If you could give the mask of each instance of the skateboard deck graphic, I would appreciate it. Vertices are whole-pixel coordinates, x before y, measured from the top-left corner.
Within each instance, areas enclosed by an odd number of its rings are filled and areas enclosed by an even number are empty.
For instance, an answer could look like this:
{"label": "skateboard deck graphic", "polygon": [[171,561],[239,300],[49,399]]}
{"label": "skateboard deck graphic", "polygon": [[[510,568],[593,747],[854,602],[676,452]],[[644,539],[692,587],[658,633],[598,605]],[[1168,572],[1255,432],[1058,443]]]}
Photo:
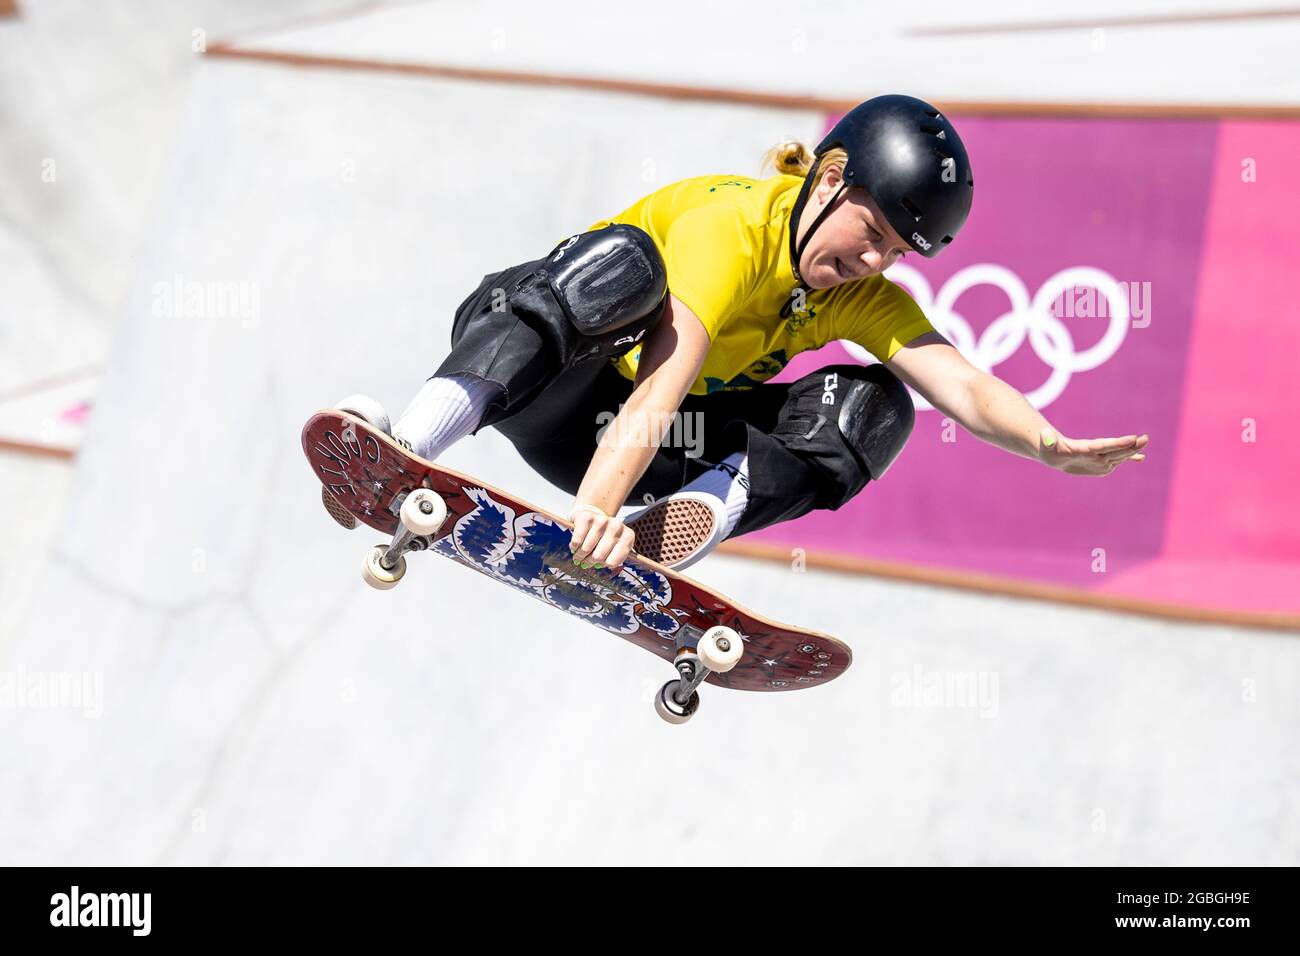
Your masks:
{"label": "skateboard deck graphic", "polygon": [[743,638],[743,657],[729,672],[708,674],[708,684],[752,691],[787,691],[824,684],[843,673],[853,658],[848,646],[826,634],[781,625],[748,610],[683,575],[633,553],[620,570],[579,568],[571,559],[571,523],[474,478],[417,457],[362,420],[342,411],[320,411],[310,418],[302,431],[302,447],[318,479],[358,521],[390,536],[400,530],[400,503],[414,489],[429,488],[445,501],[447,516],[438,531],[426,537],[428,549],[672,661],[681,638],[720,625],[731,627]]}

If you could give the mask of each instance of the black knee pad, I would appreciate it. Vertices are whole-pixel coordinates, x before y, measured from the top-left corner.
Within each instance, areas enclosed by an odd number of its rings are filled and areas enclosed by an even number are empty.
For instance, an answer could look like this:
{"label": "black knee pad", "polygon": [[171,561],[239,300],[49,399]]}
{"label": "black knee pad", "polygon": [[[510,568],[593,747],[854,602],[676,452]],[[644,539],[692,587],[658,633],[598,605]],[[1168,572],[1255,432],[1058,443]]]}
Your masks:
{"label": "black knee pad", "polygon": [[804,461],[814,466],[825,481],[817,496],[816,507],[836,510],[862,490],[869,480],[879,480],[902,449],[914,424],[914,407],[903,383],[883,366],[839,365],[825,367],[792,383],[772,437]]}
{"label": "black knee pad", "polygon": [[900,379],[881,364],[867,366],[851,365],[832,366],[824,369],[822,404],[835,409],[835,422],[848,445],[874,480],[880,480],[902,450],[914,427],[915,411],[909,392]]}
{"label": "black knee pad", "polygon": [[536,320],[559,355],[562,369],[581,361],[619,356],[637,346],[662,317],[667,295],[666,266],[650,237],[638,227],[616,224],[572,237],[555,248],[542,267],[520,282],[509,298],[512,312]]}
{"label": "black knee pad", "polygon": [[458,307],[452,333],[452,352],[437,370],[438,375],[468,374],[500,386],[503,394],[489,424],[515,413],[559,375],[583,361],[618,356],[636,347],[661,318],[667,298],[665,264],[649,236],[637,227],[618,224],[572,237],[554,248],[547,257],[486,276],[478,288]]}

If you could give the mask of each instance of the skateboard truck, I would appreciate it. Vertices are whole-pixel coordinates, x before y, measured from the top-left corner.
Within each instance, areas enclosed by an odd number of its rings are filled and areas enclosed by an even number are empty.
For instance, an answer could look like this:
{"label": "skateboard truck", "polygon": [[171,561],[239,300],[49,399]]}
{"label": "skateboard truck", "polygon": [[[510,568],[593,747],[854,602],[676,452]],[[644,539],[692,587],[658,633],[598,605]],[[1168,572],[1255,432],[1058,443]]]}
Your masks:
{"label": "skateboard truck", "polygon": [[743,656],[743,639],[733,628],[719,625],[702,632],[696,627],[687,624],[677,634],[674,664],[680,676],[663,685],[656,696],[655,711],[667,723],[680,724],[687,722],[698,711],[699,699],[698,688],[711,672],[724,673],[732,669]]}
{"label": "skateboard truck", "polygon": [[448,508],[440,495],[428,488],[417,488],[405,496],[400,505],[398,528],[389,544],[377,544],[367,552],[363,564],[363,577],[367,584],[382,590],[393,588],[405,574],[406,566],[404,554],[409,551],[423,551],[429,546],[429,536],[435,534],[446,520]]}

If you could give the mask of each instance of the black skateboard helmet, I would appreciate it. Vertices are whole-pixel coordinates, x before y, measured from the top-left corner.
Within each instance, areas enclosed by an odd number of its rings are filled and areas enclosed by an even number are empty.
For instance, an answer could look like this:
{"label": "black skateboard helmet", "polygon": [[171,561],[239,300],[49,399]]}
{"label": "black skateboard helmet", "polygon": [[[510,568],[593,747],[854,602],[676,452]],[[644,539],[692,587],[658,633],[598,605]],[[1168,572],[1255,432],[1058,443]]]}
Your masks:
{"label": "black skateboard helmet", "polygon": [[[866,188],[900,237],[921,255],[932,259],[954,238],[966,220],[973,201],[973,177],[966,149],[951,122],[932,105],[911,96],[894,94],[875,97],[854,107],[835,124],[816,149],[817,160],[834,147],[843,148],[848,154],[841,191],[852,185]],[[812,235],[833,206],[834,198],[811,226],[797,249],[794,242],[800,215],[813,185],[818,166],[813,162],[792,212],[790,245],[794,269],[798,273],[799,258]]]}

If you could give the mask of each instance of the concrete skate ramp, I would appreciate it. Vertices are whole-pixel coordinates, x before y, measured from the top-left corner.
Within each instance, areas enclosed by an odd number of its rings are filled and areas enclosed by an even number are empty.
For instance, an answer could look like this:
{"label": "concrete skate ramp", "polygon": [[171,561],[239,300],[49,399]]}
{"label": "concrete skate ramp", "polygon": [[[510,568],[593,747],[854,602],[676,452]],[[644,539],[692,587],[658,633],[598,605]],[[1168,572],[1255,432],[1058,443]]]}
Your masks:
{"label": "concrete skate ramp", "polygon": [[[670,674],[654,657],[443,561],[415,559],[401,588],[378,594],[360,583],[359,562],[374,534],[341,532],[323,513],[297,435],[310,412],[349,391],[369,391],[397,410],[444,355],[451,310],[484,273],[525,258],[662,183],[707,171],[754,173],[759,152],[783,134],[815,136],[819,115],[218,61],[199,70],[173,170],[105,380],[56,548],[33,587],[32,613],[5,630],[0,715],[0,860],[18,864],[1011,862],[1300,863],[1295,643],[1276,636],[1181,626],[714,557],[699,576],[765,613],[840,635],[855,646],[856,665],[832,686],[803,693],[759,696],[708,688],[693,724],[672,729],[652,715],[652,694]],[[568,499],[527,472],[504,441],[489,432],[452,450],[446,461],[549,507]]]}
{"label": "concrete skate ramp", "polygon": [[772,0],[702,6],[689,0],[617,5],[600,0],[572,0],[560,7],[507,0],[481,0],[475,3],[427,2],[361,10],[350,16],[304,23],[300,29],[241,37],[237,47],[244,54],[290,55],[310,60],[424,67],[470,74],[525,74],[566,81],[675,87],[684,96],[700,90],[740,99],[749,94],[794,98],[812,96],[856,103],[869,94],[900,88],[948,106],[964,102],[1151,105],[1168,108],[1243,105],[1293,114],[1300,92],[1300,76],[1275,66],[1290,59],[1300,35],[1294,9],[1141,10],[1122,0],[1071,0],[1047,10],[1033,0],[1005,0],[981,7],[959,0],[937,0],[922,7],[844,2],[797,4]]}

